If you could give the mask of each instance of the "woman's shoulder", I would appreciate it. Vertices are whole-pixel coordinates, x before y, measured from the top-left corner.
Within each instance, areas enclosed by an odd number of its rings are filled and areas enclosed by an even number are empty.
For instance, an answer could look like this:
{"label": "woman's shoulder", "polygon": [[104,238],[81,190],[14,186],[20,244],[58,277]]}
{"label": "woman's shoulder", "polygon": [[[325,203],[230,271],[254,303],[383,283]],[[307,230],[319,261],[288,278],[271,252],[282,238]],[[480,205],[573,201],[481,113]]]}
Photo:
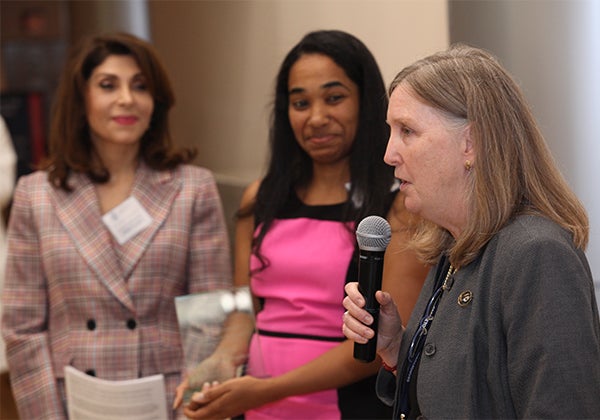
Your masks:
{"label": "woman's shoulder", "polygon": [[519,215],[513,219],[502,229],[492,239],[486,248],[489,255],[494,255],[496,259],[511,261],[515,267],[522,266],[529,264],[551,266],[561,265],[566,266],[568,261],[578,265],[587,266],[586,258],[583,250],[576,248],[571,233],[553,221],[540,215]]}
{"label": "woman's shoulder", "polygon": [[194,190],[198,188],[203,189],[207,188],[214,189],[218,188],[218,181],[214,173],[210,170],[204,167],[190,164],[182,164],[171,170],[162,172],[159,176],[164,181],[174,181],[181,184],[186,189],[190,188]]}
{"label": "woman's shoulder", "polygon": [[261,179],[256,179],[248,184],[244,190],[240,202],[240,208],[243,208],[253,203],[256,199],[257,194],[261,184]]}
{"label": "woman's shoulder", "polygon": [[28,174],[22,175],[17,179],[17,188],[25,188],[30,189],[38,187],[45,187],[46,185],[50,185],[48,178],[48,172],[43,170],[38,170]]}
{"label": "woman's shoulder", "polygon": [[197,179],[210,179],[215,180],[215,176],[213,172],[207,168],[201,166],[190,164],[181,164],[172,172],[180,174],[180,176],[184,178]]}
{"label": "woman's shoulder", "polygon": [[49,181],[47,172],[39,170],[28,174],[22,175],[17,179],[15,188],[12,197],[13,203],[13,207],[15,207],[22,203],[35,200],[39,203],[45,201],[53,192],[57,188],[53,188]]}
{"label": "woman's shoulder", "polygon": [[516,247],[519,243],[524,245],[542,242],[558,242],[567,244],[571,246],[573,245],[572,239],[570,233],[555,222],[547,218],[540,215],[527,214],[517,216],[510,221],[504,228],[499,231],[498,237],[501,242],[514,242]]}

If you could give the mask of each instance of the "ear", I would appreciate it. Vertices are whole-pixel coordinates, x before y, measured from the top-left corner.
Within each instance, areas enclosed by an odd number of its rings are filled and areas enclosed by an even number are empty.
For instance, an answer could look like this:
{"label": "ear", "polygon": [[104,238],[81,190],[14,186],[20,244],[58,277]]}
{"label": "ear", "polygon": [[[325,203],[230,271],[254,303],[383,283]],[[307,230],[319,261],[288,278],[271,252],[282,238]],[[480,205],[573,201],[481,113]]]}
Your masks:
{"label": "ear", "polygon": [[475,148],[472,140],[471,131],[471,125],[469,124],[464,128],[462,145],[463,149],[464,159],[475,163],[476,157]]}

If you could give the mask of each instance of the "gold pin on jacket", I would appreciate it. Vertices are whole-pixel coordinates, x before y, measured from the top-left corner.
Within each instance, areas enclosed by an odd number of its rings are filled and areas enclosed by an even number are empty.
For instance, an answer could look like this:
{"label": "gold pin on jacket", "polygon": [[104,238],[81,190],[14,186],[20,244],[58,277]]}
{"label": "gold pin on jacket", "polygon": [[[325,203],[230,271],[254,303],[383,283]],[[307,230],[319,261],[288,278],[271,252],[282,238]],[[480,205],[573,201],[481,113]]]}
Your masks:
{"label": "gold pin on jacket", "polygon": [[458,298],[458,302],[459,306],[464,307],[466,306],[472,301],[473,297],[473,293],[469,290],[464,290],[466,291],[461,292]]}

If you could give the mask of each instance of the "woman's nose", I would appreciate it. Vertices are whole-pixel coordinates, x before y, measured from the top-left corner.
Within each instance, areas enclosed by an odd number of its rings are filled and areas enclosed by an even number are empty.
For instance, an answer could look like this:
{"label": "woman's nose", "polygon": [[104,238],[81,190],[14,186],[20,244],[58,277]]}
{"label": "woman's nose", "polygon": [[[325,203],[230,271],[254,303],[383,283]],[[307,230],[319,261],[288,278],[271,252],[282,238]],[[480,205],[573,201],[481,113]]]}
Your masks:
{"label": "woman's nose", "polygon": [[321,126],[326,124],[329,120],[329,116],[328,111],[326,107],[322,105],[315,105],[311,108],[309,120],[309,123],[314,126]]}
{"label": "woman's nose", "polygon": [[394,166],[400,163],[400,156],[395,145],[395,143],[392,136],[389,137],[384,156],[384,162],[389,165]]}
{"label": "woman's nose", "polygon": [[128,103],[132,102],[133,98],[132,90],[128,87],[124,87],[120,89],[119,94],[119,102],[124,103]]}

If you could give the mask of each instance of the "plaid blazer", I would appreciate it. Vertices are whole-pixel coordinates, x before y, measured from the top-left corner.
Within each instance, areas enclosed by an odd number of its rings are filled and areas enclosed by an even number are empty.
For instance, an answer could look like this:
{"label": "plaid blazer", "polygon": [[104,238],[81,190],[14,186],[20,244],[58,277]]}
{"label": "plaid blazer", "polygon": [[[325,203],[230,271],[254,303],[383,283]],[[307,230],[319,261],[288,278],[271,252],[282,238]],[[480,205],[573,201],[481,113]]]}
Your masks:
{"label": "plaid blazer", "polygon": [[229,246],[221,203],[213,176],[208,170],[184,164],[172,171],[157,172],[142,164],[138,170],[132,193],[151,216],[152,224],[120,247],[101,220],[100,208],[93,184],[83,174],[73,174],[70,179],[71,193],[51,187],[47,180],[47,173],[41,171],[20,178],[15,191],[13,208],[8,230],[8,256],[3,304],[2,333],[5,338],[12,385],[20,415],[23,419],[66,418],[63,369],[67,364],[103,379],[122,380],[163,373],[167,384],[167,407],[171,407],[175,388],[181,378],[183,357],[174,303],[174,296],[232,286]]}

